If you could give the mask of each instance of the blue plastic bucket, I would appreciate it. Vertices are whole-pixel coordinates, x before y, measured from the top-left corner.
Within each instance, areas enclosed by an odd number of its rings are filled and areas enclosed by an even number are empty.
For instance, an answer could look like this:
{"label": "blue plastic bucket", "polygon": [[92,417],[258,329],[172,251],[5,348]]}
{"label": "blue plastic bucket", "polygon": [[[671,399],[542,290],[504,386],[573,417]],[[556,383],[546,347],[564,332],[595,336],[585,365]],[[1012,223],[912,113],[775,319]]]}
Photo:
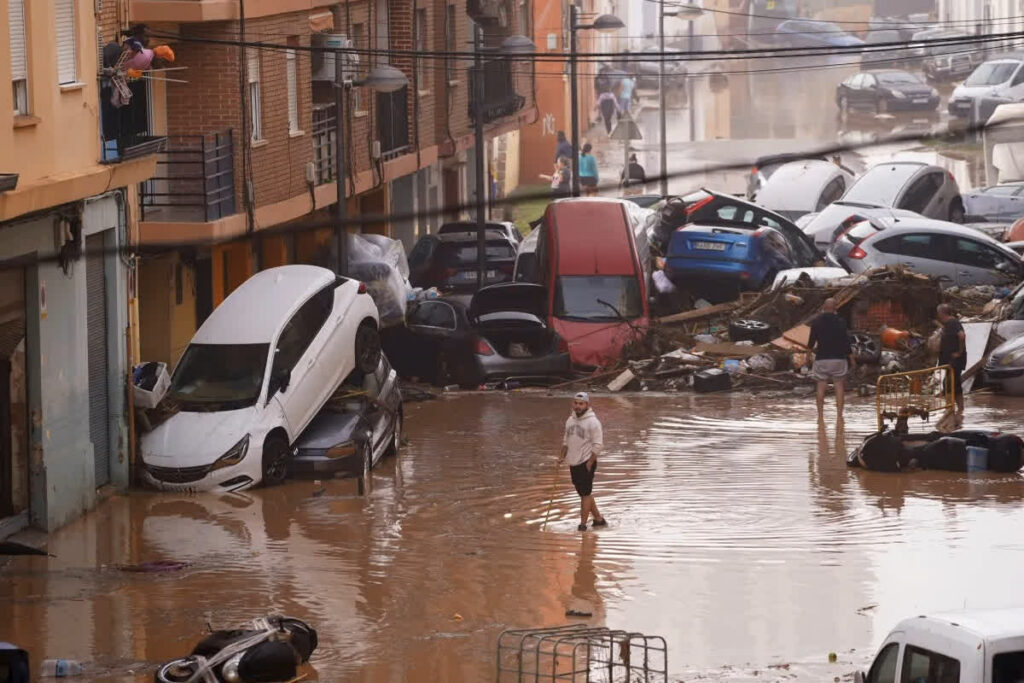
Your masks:
{"label": "blue plastic bucket", "polygon": [[967,447],[967,472],[977,472],[987,470],[987,457],[988,449],[980,447]]}

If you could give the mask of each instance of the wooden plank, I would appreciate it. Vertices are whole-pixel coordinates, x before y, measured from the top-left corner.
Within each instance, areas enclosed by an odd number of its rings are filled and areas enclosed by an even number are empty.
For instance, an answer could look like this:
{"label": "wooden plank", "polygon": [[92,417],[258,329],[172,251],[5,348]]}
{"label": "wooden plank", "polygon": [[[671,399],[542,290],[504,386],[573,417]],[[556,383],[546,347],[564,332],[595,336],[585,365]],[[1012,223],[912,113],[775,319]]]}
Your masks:
{"label": "wooden plank", "polygon": [[765,346],[749,345],[740,345],[730,342],[710,343],[699,343],[694,347],[694,351],[703,353],[709,355],[744,358],[760,354],[765,352]]}
{"label": "wooden plank", "polygon": [[715,305],[662,317],[657,319],[657,323],[669,324],[697,320],[702,319],[731,311],[738,307],[739,303],[734,301]]}
{"label": "wooden plank", "polygon": [[807,350],[810,333],[810,326],[806,324],[800,324],[784,332],[782,336],[770,342],[776,347],[788,350]]}
{"label": "wooden plank", "polygon": [[607,385],[607,389],[612,392],[616,392],[620,391],[628,385],[635,377],[635,375],[631,369],[627,369],[615,378]]}

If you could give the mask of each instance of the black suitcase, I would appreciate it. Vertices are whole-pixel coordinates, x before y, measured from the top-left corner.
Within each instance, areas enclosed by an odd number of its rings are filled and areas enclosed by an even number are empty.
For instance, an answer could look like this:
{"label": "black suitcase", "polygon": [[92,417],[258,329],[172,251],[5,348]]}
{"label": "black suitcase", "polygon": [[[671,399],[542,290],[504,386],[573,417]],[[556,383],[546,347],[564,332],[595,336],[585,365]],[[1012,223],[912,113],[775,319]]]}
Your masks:
{"label": "black suitcase", "polygon": [[709,393],[731,389],[731,377],[726,371],[718,368],[711,369],[700,371],[694,374],[694,390],[699,393]]}

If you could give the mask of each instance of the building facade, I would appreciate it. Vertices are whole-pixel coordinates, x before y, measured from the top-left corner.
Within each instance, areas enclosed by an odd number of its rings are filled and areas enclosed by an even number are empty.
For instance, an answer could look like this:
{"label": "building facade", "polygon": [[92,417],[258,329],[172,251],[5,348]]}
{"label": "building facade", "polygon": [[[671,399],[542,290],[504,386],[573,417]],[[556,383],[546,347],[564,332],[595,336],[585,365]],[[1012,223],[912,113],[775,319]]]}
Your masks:
{"label": "building facade", "polygon": [[[126,380],[135,349],[135,263],[131,254],[138,235],[138,185],[154,174],[156,139],[140,145],[111,146],[108,160],[101,142],[101,90],[96,38],[103,14],[93,0],[6,0],[7,12],[0,12],[0,34],[9,37],[9,44],[0,50],[0,71],[12,84],[0,90],[0,361],[0,536],[28,523],[45,530],[56,528],[92,507],[106,492],[128,485],[131,439]],[[102,2],[109,14],[118,14],[118,2]]]}

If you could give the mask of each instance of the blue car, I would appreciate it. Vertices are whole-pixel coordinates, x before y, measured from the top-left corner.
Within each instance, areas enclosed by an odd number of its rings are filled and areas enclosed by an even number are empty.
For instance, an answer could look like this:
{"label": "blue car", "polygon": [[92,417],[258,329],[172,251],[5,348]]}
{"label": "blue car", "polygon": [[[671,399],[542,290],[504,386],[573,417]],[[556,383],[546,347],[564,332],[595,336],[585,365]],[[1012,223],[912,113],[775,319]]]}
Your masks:
{"label": "blue car", "polygon": [[706,191],[701,191],[682,199],[688,206],[688,223],[671,233],[666,251],[665,273],[673,283],[713,302],[732,300],[743,290],[758,290],[772,283],[777,273],[786,269],[812,266],[819,257],[816,249],[796,226],[782,216],[739,198]]}
{"label": "blue car", "polygon": [[831,22],[802,19],[792,19],[781,22],[776,29],[775,41],[781,46],[799,48],[840,47],[850,47],[864,45],[864,41],[846,32],[838,25]]}

